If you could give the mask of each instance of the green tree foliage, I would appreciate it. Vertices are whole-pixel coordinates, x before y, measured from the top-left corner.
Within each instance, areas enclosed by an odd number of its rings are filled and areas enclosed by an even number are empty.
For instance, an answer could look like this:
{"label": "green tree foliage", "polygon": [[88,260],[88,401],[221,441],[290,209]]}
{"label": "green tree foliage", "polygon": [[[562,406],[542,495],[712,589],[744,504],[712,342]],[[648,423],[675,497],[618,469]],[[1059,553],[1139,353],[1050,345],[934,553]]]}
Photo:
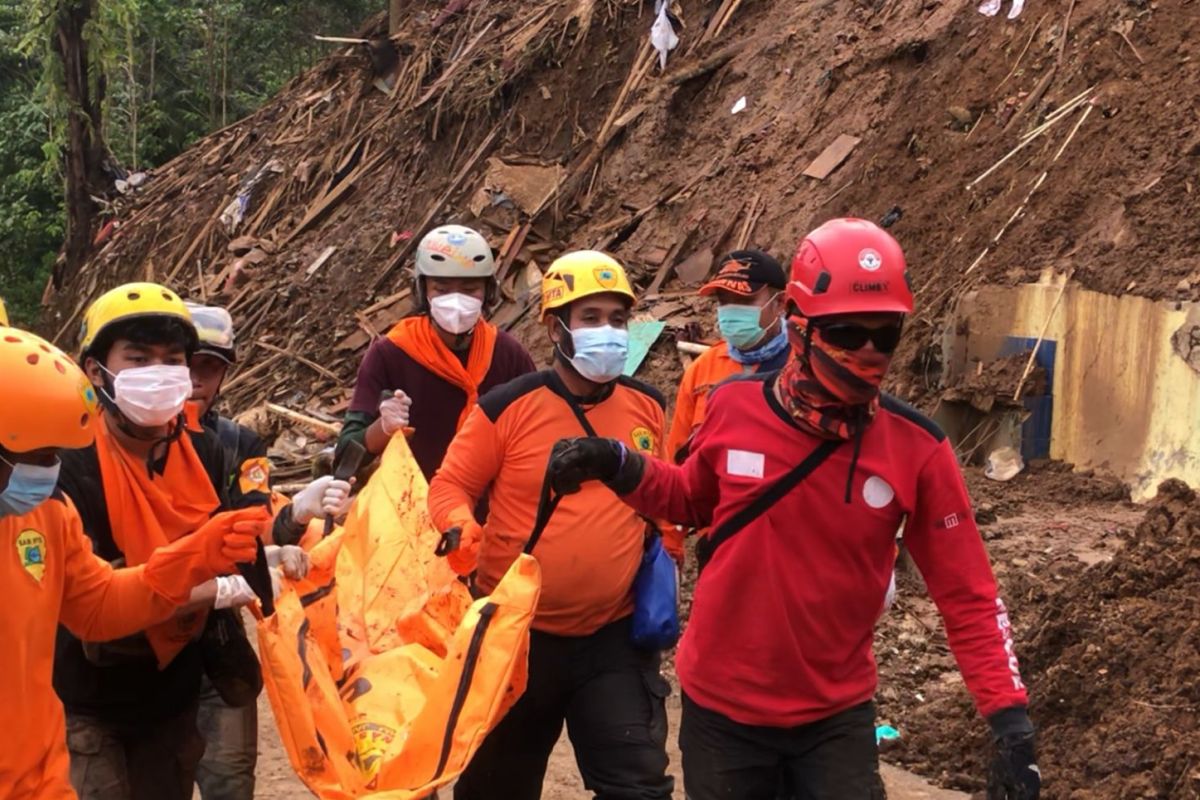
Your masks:
{"label": "green tree foliage", "polygon": [[0,290],[17,319],[31,322],[64,235],[62,159],[68,106],[62,88],[62,67],[52,48],[55,13],[71,3],[91,2],[92,14],[85,33],[91,82],[102,99],[101,137],[117,165],[130,172],[161,165],[204,135],[251,113],[293,77],[330,52],[328,47],[311,39],[313,34],[351,35],[369,16],[387,9],[383,0],[0,0],[0,197]]}

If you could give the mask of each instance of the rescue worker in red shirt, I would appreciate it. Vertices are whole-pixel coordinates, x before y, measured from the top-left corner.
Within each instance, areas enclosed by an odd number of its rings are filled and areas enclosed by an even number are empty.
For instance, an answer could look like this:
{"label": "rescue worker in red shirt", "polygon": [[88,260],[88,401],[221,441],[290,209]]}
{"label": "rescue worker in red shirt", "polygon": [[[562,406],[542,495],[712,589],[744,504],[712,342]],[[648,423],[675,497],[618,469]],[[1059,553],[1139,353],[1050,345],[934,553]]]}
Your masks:
{"label": "rescue worker in red shirt", "polygon": [[549,468],[558,492],[575,491],[584,480],[601,479],[637,511],[697,527],[711,526],[709,559],[697,584],[690,621],[678,650],[677,669],[685,697],[680,738],[687,795],[693,800],[772,798],[784,774],[799,796],[826,800],[868,800],[883,796],[874,735],[873,696],[878,683],[871,639],[893,568],[895,531],[906,518],[905,541],[945,622],[949,643],[979,711],[990,722],[997,748],[989,779],[992,800],[1034,800],[1041,791],[1026,693],[1019,671],[1011,631],[952,447],[940,429],[916,410],[879,391],[913,302],[901,247],[889,234],[868,221],[838,218],[817,228],[798,246],[787,291],[790,359],[781,371],[731,380],[718,388],[682,467],[647,457],[614,440],[574,439],[557,444]]}
{"label": "rescue worker in red shirt", "polygon": [[372,455],[382,453],[394,432],[406,431],[411,451],[427,480],[432,479],[454,435],[481,394],[535,369],[532,359],[516,339],[481,317],[484,308],[498,298],[496,266],[489,243],[480,233],[460,225],[445,225],[428,232],[417,246],[413,286],[418,314],[400,321],[388,333],[371,344],[358,371],[354,392],[339,438],[339,451],[349,440],[359,441]]}
{"label": "rescue worker in red shirt", "polygon": [[[548,758],[566,724],[585,786],[601,799],[670,799],[674,780],[667,775],[665,698],[670,687],[660,673],[661,653],[635,648],[631,641],[632,585],[644,552],[647,523],[598,483],[561,502],[533,550],[542,571],[542,588],[531,633],[527,690],[486,739],[456,786],[455,800],[535,800],[540,797]],[[635,298],[622,266],[603,252],[581,251],[563,255],[547,270],[542,287],[542,318],[556,352],[553,368],[518,378],[484,395],[453,442],[429,490],[429,508],[434,524],[444,531],[459,530],[462,544],[448,556],[450,565],[463,576],[477,569],[477,587],[489,593],[524,547],[532,531],[551,447],[560,438],[586,433],[619,438],[635,451],[661,452],[664,418],[664,400],[655,389],[622,375],[628,348],[628,321]],[[482,528],[475,520],[473,508],[486,493],[490,512]]]}
{"label": "rescue worker in red shirt", "polygon": [[[718,274],[698,290],[701,296],[713,296],[717,301],[717,324],[722,340],[702,354],[686,368],[680,383],[667,442],[667,456],[676,463],[683,463],[693,436],[704,418],[709,394],[721,382],[734,375],[773,371],[782,367],[788,355],[788,339],[783,323],[785,272],[779,262],[768,254],[757,250],[738,250],[723,257]],[[683,553],[683,530],[676,526],[664,526],[664,543],[673,555]]]}
{"label": "rescue worker in red shirt", "polygon": [[0,750],[0,792],[6,800],[72,800],[63,707],[51,684],[56,633],[60,622],[78,636],[94,641],[122,637],[164,620],[190,598],[193,587],[234,568],[235,562],[253,560],[263,512],[255,510],[218,515],[193,534],[156,551],[143,565],[117,571],[94,554],[72,502],[57,489],[59,449],[83,448],[93,442],[96,395],[82,371],[63,352],[36,336],[10,327],[0,327],[0,371],[6,378],[0,389],[0,582],[7,598],[0,612],[0,639],[9,645],[0,650],[5,697],[0,706],[0,729],[10,732]]}

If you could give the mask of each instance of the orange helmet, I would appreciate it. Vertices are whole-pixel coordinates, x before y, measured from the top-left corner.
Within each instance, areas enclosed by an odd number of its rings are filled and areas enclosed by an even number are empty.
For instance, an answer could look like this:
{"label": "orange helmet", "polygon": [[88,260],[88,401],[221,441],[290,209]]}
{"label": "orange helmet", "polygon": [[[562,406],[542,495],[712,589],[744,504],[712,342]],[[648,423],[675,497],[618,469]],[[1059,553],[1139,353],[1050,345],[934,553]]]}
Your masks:
{"label": "orange helmet", "polygon": [[12,327],[0,327],[0,374],[5,375],[0,406],[0,446],[11,452],[22,453],[44,448],[78,449],[90,445],[94,438],[91,423],[98,407],[96,392],[81,369],[58,348],[33,334]]}

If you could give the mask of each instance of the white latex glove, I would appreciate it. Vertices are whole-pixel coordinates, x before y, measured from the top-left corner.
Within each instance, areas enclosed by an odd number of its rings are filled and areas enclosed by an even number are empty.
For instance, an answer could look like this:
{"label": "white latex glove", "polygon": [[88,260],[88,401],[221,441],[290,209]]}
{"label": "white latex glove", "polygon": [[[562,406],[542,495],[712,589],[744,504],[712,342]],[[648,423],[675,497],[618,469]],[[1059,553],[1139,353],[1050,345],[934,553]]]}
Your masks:
{"label": "white latex glove", "polygon": [[240,607],[256,601],[256,595],[244,578],[240,575],[220,576],[216,578],[216,597],[212,606],[217,610]]}
{"label": "white latex glove", "polygon": [[279,568],[282,574],[290,580],[298,580],[307,576],[310,566],[309,554],[300,547],[292,545],[278,546],[272,545],[264,548],[268,566],[272,568]]}
{"label": "white latex glove", "polygon": [[301,525],[305,525],[315,517],[328,515],[339,517],[345,513],[350,503],[351,483],[336,479],[331,476],[324,476],[313,481],[293,497],[292,517],[294,521]]}
{"label": "white latex glove", "polygon": [[381,426],[384,434],[391,436],[409,425],[412,400],[406,393],[400,390],[396,390],[393,397],[382,402],[379,407]]}
{"label": "white latex glove", "polygon": [[272,584],[273,597],[278,598],[282,589],[282,581],[285,577],[291,580],[299,580],[306,576],[310,567],[310,559],[308,553],[298,546],[287,545],[283,546],[265,546],[265,552]]}

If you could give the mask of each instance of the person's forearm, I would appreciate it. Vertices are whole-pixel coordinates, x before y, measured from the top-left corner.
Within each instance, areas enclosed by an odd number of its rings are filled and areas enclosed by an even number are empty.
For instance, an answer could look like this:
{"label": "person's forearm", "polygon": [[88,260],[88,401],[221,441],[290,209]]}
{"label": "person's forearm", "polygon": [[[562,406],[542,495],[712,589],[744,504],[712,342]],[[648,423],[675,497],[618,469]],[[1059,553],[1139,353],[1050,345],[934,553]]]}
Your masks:
{"label": "person's forearm", "polygon": [[175,617],[184,616],[199,610],[213,607],[217,594],[217,579],[213,579],[194,587],[188,600],[184,605],[178,607],[174,613]]}
{"label": "person's forearm", "polygon": [[294,520],[292,504],[288,504],[279,511],[272,526],[271,535],[274,545],[296,545],[302,539],[307,527]]}
{"label": "person's forearm", "polygon": [[87,588],[66,598],[60,614],[60,621],[77,636],[86,641],[99,642],[108,641],[128,636],[169,618],[174,608],[170,601],[151,590],[143,580],[144,567],[126,568],[114,571],[97,558],[97,566]]}
{"label": "person's forearm", "polygon": [[649,456],[642,456],[645,466],[641,481],[633,490],[620,496],[622,500],[641,514],[651,518],[664,520],[690,527],[704,527],[711,524],[711,519],[705,511],[692,502],[683,468]]}
{"label": "person's forearm", "polygon": [[390,442],[391,436],[384,432],[382,417],[374,421],[366,428],[364,436],[364,442],[367,450],[372,453],[377,455],[382,453]]}

